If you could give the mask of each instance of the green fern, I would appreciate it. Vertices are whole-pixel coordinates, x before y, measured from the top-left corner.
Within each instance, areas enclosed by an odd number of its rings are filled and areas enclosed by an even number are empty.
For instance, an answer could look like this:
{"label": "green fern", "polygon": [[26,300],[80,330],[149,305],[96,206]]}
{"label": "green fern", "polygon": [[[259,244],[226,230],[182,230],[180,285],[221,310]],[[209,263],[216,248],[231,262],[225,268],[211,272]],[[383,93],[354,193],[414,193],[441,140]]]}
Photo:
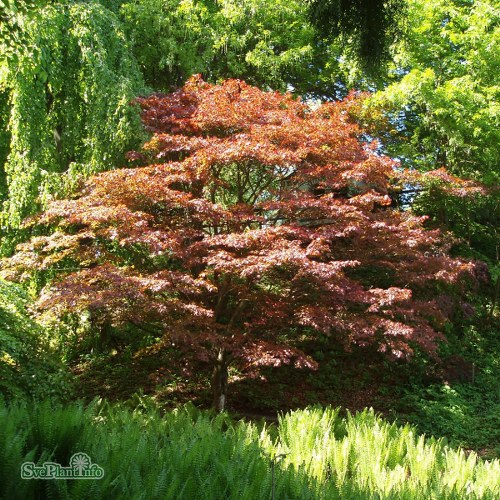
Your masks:
{"label": "green fern", "polygon": [[[215,415],[187,406],[162,415],[154,401],[140,396],[135,404],[111,404],[98,399],[86,408],[76,403],[64,406],[49,403],[0,405],[0,498],[108,499],[160,499],[171,498],[242,499],[271,498],[274,489],[275,498],[304,499],[361,499],[499,498],[500,461],[487,462],[448,447],[441,441],[416,435],[410,426],[399,427],[388,423],[369,410],[341,419],[337,408],[308,408],[282,415],[276,428],[259,428],[253,423],[232,422],[227,415]],[[20,466],[25,461],[55,461],[67,466],[69,453],[84,451],[106,471],[103,479],[92,481],[19,481]]]}

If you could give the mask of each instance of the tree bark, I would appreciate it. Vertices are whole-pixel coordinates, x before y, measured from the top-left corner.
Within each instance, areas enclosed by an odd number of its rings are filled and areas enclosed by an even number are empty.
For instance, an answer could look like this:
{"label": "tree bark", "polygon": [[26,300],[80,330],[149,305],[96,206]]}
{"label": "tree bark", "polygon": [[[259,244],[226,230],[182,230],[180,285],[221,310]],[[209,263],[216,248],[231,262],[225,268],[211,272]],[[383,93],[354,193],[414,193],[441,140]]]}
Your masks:
{"label": "tree bark", "polygon": [[228,372],[228,354],[224,349],[220,349],[214,367],[212,379],[213,401],[213,407],[219,412],[224,412],[227,392]]}

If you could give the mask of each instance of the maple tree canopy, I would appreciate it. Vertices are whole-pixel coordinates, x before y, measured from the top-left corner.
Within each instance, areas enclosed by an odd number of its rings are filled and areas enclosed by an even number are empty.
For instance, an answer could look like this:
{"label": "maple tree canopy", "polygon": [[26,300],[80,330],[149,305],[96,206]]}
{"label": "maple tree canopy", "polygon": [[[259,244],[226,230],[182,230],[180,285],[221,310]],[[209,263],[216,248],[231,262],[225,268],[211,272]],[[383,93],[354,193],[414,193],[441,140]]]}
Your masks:
{"label": "maple tree canopy", "polygon": [[[457,307],[468,308],[459,298],[486,276],[483,264],[447,255],[455,240],[436,229],[424,229],[425,218],[393,208],[391,195],[406,176],[394,161],[377,153],[377,143],[360,141],[363,132],[350,117],[358,103],[354,95],[341,102],[311,106],[287,94],[264,92],[235,79],[213,86],[194,76],[177,92],[140,98],[143,123],[153,136],[140,152],[131,152],[128,158],[138,166],[101,173],[89,179],[76,198],[52,202],[46,211],[26,223],[52,230],[19,245],[17,253],[3,263],[3,274],[12,279],[25,277],[30,270],[58,269],[59,278],[45,287],[38,301],[39,307],[54,314],[89,310],[95,322],[117,326],[129,323],[163,325],[166,340],[182,348],[193,347],[201,358],[209,359],[220,348],[254,365],[293,362],[298,366],[314,366],[314,362],[294,347],[294,339],[314,332],[338,338],[344,345],[377,345],[379,350],[397,358],[409,357],[416,347],[435,357],[443,326]],[[461,192],[474,187],[439,170],[433,174]]]}

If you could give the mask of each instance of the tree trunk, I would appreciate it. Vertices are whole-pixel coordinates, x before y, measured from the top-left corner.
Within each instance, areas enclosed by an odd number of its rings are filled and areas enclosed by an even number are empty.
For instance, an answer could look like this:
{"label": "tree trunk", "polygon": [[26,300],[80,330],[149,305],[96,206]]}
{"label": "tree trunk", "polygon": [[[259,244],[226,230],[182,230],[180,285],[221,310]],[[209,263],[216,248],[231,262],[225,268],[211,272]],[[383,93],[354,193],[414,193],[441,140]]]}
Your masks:
{"label": "tree trunk", "polygon": [[219,412],[224,412],[227,392],[228,372],[228,357],[227,353],[224,349],[220,349],[216,360],[212,379],[213,401],[213,407]]}

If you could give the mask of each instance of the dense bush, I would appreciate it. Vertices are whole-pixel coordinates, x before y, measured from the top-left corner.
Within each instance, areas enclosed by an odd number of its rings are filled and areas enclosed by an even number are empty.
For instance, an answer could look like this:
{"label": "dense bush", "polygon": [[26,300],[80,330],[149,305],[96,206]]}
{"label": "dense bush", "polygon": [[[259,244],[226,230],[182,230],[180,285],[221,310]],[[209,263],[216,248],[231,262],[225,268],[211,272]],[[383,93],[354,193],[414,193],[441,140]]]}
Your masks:
{"label": "dense bush", "polygon": [[0,280],[0,395],[7,399],[18,397],[41,399],[47,397],[66,398],[70,393],[70,380],[67,370],[60,362],[50,347],[47,332],[30,318],[27,309],[29,301],[22,289],[15,285]]}
{"label": "dense bush", "polygon": [[408,387],[396,387],[398,392],[396,406],[401,412],[401,418],[417,425],[419,431],[448,437],[450,442],[481,451],[491,456],[500,456],[500,366],[498,332],[494,327],[483,324],[480,330],[474,324],[465,328],[460,337],[456,334],[449,336],[450,342],[446,349],[450,355],[441,382],[423,383],[413,378]]}

